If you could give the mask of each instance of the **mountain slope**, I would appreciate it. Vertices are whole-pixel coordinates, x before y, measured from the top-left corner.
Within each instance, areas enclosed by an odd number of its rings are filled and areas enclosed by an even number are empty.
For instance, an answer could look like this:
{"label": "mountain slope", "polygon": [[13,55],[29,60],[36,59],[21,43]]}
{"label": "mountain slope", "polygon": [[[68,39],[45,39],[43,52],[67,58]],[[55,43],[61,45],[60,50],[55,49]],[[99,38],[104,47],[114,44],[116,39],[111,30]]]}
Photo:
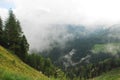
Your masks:
{"label": "mountain slope", "polygon": [[102,74],[102,75],[92,79],[90,80],[120,80],[120,68],[115,68],[117,69],[114,69],[106,73]]}
{"label": "mountain slope", "polygon": [[0,46],[0,80],[48,80],[48,78],[40,72],[39,72],[36,70],[30,67],[21,61],[18,57],[11,53],[7,51],[7,50]]}

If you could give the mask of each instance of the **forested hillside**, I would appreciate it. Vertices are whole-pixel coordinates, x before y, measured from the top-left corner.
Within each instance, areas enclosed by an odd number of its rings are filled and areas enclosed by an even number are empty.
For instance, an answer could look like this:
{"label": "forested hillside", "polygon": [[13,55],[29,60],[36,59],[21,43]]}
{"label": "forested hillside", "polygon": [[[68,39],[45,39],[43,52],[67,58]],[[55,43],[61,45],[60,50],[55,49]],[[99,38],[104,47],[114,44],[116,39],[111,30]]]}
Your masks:
{"label": "forested hillside", "polygon": [[[18,19],[17,20],[12,10],[9,10],[9,15],[8,18],[6,19],[6,21],[3,22],[2,19],[0,18],[0,45],[6,48],[9,52],[6,51],[4,48],[1,47],[1,54],[0,54],[1,56],[0,57],[1,66],[0,69],[1,69],[1,74],[3,74],[1,75],[1,78],[3,78],[4,79],[6,76],[8,77],[9,80],[9,76],[11,78],[17,77],[15,79],[12,79],[12,80],[16,80],[17,78],[19,78],[18,74],[19,75],[20,72],[20,75],[22,75],[24,79],[24,74],[27,74],[30,75],[28,76],[29,79],[27,79],[25,78],[25,80],[29,80],[30,78],[32,79],[36,77],[37,78],[37,76],[39,76],[38,78],[40,77],[40,79],[37,80],[45,80],[48,79],[47,77],[55,77],[55,78],[60,78],[60,79],[62,78],[65,77],[65,73],[62,70],[57,67],[53,65],[53,63],[51,62],[50,58],[46,58],[42,56],[37,54],[37,53],[33,53],[31,52],[30,53],[28,52],[29,51],[29,43],[27,42],[27,40],[23,32],[20,23]],[[26,70],[27,67],[29,69],[29,66],[33,67],[34,69],[30,68],[31,70],[33,70],[33,71],[30,72],[30,71]],[[29,66],[25,66],[25,63],[28,64]],[[44,75],[40,77],[40,75],[42,75],[41,73],[43,73]],[[36,71],[34,70],[35,69],[38,70],[39,72]],[[7,69],[9,70],[10,69],[10,71],[7,71]],[[15,60],[13,56],[15,56]],[[45,74],[47,77],[44,76]],[[13,70],[13,73],[12,73],[12,70]],[[40,75],[39,75],[39,72],[40,72]],[[8,76],[7,76],[7,73],[8,73]],[[32,76],[29,78],[29,76]],[[14,75],[13,77],[11,76]],[[4,51],[3,53],[2,51]],[[20,70],[22,70],[21,72]],[[29,72],[30,74],[28,74]],[[44,77],[46,78],[44,79]],[[12,57],[13,57],[13,60]],[[23,73],[23,76],[22,73]],[[36,79],[33,79],[36,80]],[[14,71],[15,70],[15,72]]]}
{"label": "forested hillside", "polygon": [[[82,26],[77,27],[77,31],[75,25],[70,25],[72,26],[67,25],[69,26],[66,26],[68,31],[72,34],[74,35],[74,39],[72,39],[68,40],[65,44],[66,44],[64,48],[58,45],[56,42],[51,45],[55,45],[50,47],[53,47],[50,50],[41,52],[45,57],[46,56],[50,57],[54,64],[60,67],[66,72],[67,76],[68,76],[72,79],[77,76],[78,77],[81,79],[83,78],[86,79],[98,76],[105,72],[109,71],[115,68],[120,67],[120,48],[119,43],[120,45],[120,40],[118,36],[118,34],[120,34],[119,30],[120,26],[120,25],[115,25],[111,26],[108,28],[104,28],[104,26],[103,26],[100,28],[96,28],[94,31],[90,32],[84,27]],[[47,55],[45,55],[43,54],[47,53]],[[63,36],[65,35],[60,35]]]}
{"label": "forested hillside", "polygon": [[[65,29],[67,36],[61,33],[59,34],[58,39],[53,39],[49,45],[50,45],[50,49],[44,49],[43,51],[31,50],[30,52],[29,48],[30,46],[24,33],[22,29],[21,25],[19,21],[15,16],[12,10],[9,10],[9,16],[3,21],[0,17],[0,63],[0,74],[1,72],[0,78],[7,80],[8,79],[17,80],[15,79],[22,80],[45,80],[49,79],[54,80],[77,80],[102,79],[103,76],[104,79],[108,79],[107,74],[105,75],[107,78],[104,77],[104,75],[102,76],[102,74],[108,73],[109,76],[112,72],[111,70],[116,69],[115,68],[119,70],[120,64],[120,38],[118,37],[120,33],[119,29],[120,25],[114,25],[107,28],[104,28],[104,26],[102,26],[91,31],[90,31],[84,26],[80,25],[64,25],[66,26],[61,25],[63,29]],[[61,30],[61,26],[53,26],[53,28]],[[119,78],[117,75],[117,78],[112,77],[114,78],[112,79],[118,79]],[[54,38],[53,35],[50,39]],[[42,44],[38,44],[36,45],[40,45]],[[114,72],[117,74],[120,74],[118,73]],[[110,73],[108,72],[111,71]],[[96,77],[98,78],[93,78]]]}

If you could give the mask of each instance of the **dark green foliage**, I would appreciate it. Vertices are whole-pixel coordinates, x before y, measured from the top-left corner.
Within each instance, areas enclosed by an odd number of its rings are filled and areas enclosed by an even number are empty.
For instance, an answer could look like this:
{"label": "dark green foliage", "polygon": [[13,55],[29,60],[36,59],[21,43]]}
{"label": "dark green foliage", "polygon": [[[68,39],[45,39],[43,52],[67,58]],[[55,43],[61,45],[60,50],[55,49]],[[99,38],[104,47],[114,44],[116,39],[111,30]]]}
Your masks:
{"label": "dark green foliage", "polygon": [[3,25],[1,17],[0,19],[0,36],[2,34],[3,30]]}
{"label": "dark green foliage", "polygon": [[3,38],[5,43],[4,46],[5,44],[4,48],[5,47],[12,51],[17,55],[23,60],[25,60],[25,58],[29,49],[29,45],[24,34],[23,34],[20,24],[21,23],[17,20],[16,19],[15,15],[14,15],[12,10],[9,11],[9,16],[6,21],[5,23],[4,32],[4,36],[3,34],[4,38]]}
{"label": "dark green foliage", "polygon": [[50,76],[54,75],[54,68],[55,68],[51,62],[51,60],[50,59],[46,59],[41,56],[37,54],[34,53],[27,56],[27,58],[26,63],[38,70],[41,71],[48,76]]}
{"label": "dark green foliage", "polygon": [[30,54],[27,56],[26,63],[28,64],[34,68],[40,71],[42,71],[42,73],[50,77],[51,76],[55,76],[53,77],[59,78],[57,77],[61,78],[66,75],[64,73],[63,71],[62,71],[58,68],[54,66],[49,58],[45,58],[41,56],[38,54],[32,53],[34,54]]}
{"label": "dark green foliage", "polygon": [[12,10],[9,11],[9,16],[5,23],[5,31],[4,29],[5,32],[7,43],[8,48],[11,50],[15,51],[16,53],[16,50],[14,50],[20,46],[15,46],[18,44],[18,40],[20,40],[21,34],[20,27],[17,21],[16,20],[15,15],[14,15]]}
{"label": "dark green foliage", "polygon": [[16,46],[14,45],[18,42],[16,42],[19,36],[18,34],[16,21],[15,16],[16,15],[14,15],[12,10],[9,11],[9,16],[5,23],[5,31],[4,29],[5,33],[7,42],[6,42],[9,49],[14,50]]}
{"label": "dark green foliage", "polygon": [[3,22],[1,18],[0,19],[0,45],[4,46],[4,42],[5,44],[4,39],[3,33],[4,35],[3,26]]}
{"label": "dark green foliage", "polygon": [[[20,40],[20,42],[19,46],[20,46],[18,55],[21,57],[19,58],[21,58],[25,61],[27,54],[27,53],[29,49],[29,45],[25,36],[26,35],[23,35]],[[22,53],[22,54],[21,55],[21,53]]]}
{"label": "dark green foliage", "polygon": [[99,63],[93,63],[95,64],[91,63],[84,65],[78,65],[74,67],[70,67],[66,70],[67,76],[71,77],[70,78],[70,80],[72,80],[76,77],[78,77],[79,80],[87,80],[87,79],[95,77],[101,75],[103,73],[105,73],[115,68],[120,67],[120,59],[116,58],[118,59],[112,58],[108,58],[102,61],[97,62]]}

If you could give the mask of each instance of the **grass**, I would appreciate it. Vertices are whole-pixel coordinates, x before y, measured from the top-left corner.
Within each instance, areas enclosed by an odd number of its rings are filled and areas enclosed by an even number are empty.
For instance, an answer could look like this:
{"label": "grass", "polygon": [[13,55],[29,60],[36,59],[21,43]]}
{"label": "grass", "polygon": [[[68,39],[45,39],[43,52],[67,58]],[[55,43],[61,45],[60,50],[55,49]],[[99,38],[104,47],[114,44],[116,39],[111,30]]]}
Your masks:
{"label": "grass", "polygon": [[0,47],[0,80],[49,80],[49,78],[44,75],[40,72],[32,68],[23,62],[15,55],[9,52],[1,46]]}
{"label": "grass", "polygon": [[2,69],[0,71],[1,77],[0,75],[1,79],[0,80],[33,80],[29,78],[29,77],[21,75],[16,74],[6,71]]}
{"label": "grass", "polygon": [[105,44],[98,44],[94,45],[93,49],[92,50],[93,53],[96,54],[100,53],[101,52],[105,53],[109,53],[113,55],[118,54],[116,53],[120,52],[120,43],[109,43]]}
{"label": "grass", "polygon": [[120,68],[117,68],[112,70],[109,72],[105,73],[98,77],[91,79],[92,80],[120,80]]}

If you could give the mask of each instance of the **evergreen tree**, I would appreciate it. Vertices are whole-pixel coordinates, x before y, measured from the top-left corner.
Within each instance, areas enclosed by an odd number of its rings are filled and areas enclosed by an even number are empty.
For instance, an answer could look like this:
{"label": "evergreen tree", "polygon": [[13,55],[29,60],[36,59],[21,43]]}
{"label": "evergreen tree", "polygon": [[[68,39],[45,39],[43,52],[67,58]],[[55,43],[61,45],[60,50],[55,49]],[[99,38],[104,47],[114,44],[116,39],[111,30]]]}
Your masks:
{"label": "evergreen tree", "polygon": [[5,28],[5,32],[7,43],[7,47],[12,50],[15,51],[15,47],[18,47],[14,45],[16,44],[18,38],[18,34],[19,34],[17,30],[17,25],[15,15],[14,15],[12,10],[9,11],[9,16],[7,20],[6,19]]}
{"label": "evergreen tree", "polygon": [[22,60],[25,60],[26,54],[27,56],[27,52],[29,49],[29,45],[25,36],[25,34],[24,36],[21,28],[20,22],[17,20],[16,19],[15,15],[14,15],[12,10],[9,11],[9,16],[5,23],[5,31],[4,29],[5,34],[6,48],[10,49],[10,50],[14,51],[14,53],[18,55]]}
{"label": "evergreen tree", "polygon": [[2,41],[3,29],[2,19],[0,17],[0,45],[2,45]]}
{"label": "evergreen tree", "polygon": [[3,31],[3,25],[1,17],[0,20],[0,37]]}
{"label": "evergreen tree", "polygon": [[6,35],[4,35],[3,26],[3,22],[1,18],[0,19],[0,45],[4,46],[5,48],[5,40],[4,36]]}
{"label": "evergreen tree", "polygon": [[21,38],[20,45],[21,48],[20,53],[20,57],[23,58],[24,61],[27,55],[27,53],[29,49],[29,45],[25,36],[24,34]]}

